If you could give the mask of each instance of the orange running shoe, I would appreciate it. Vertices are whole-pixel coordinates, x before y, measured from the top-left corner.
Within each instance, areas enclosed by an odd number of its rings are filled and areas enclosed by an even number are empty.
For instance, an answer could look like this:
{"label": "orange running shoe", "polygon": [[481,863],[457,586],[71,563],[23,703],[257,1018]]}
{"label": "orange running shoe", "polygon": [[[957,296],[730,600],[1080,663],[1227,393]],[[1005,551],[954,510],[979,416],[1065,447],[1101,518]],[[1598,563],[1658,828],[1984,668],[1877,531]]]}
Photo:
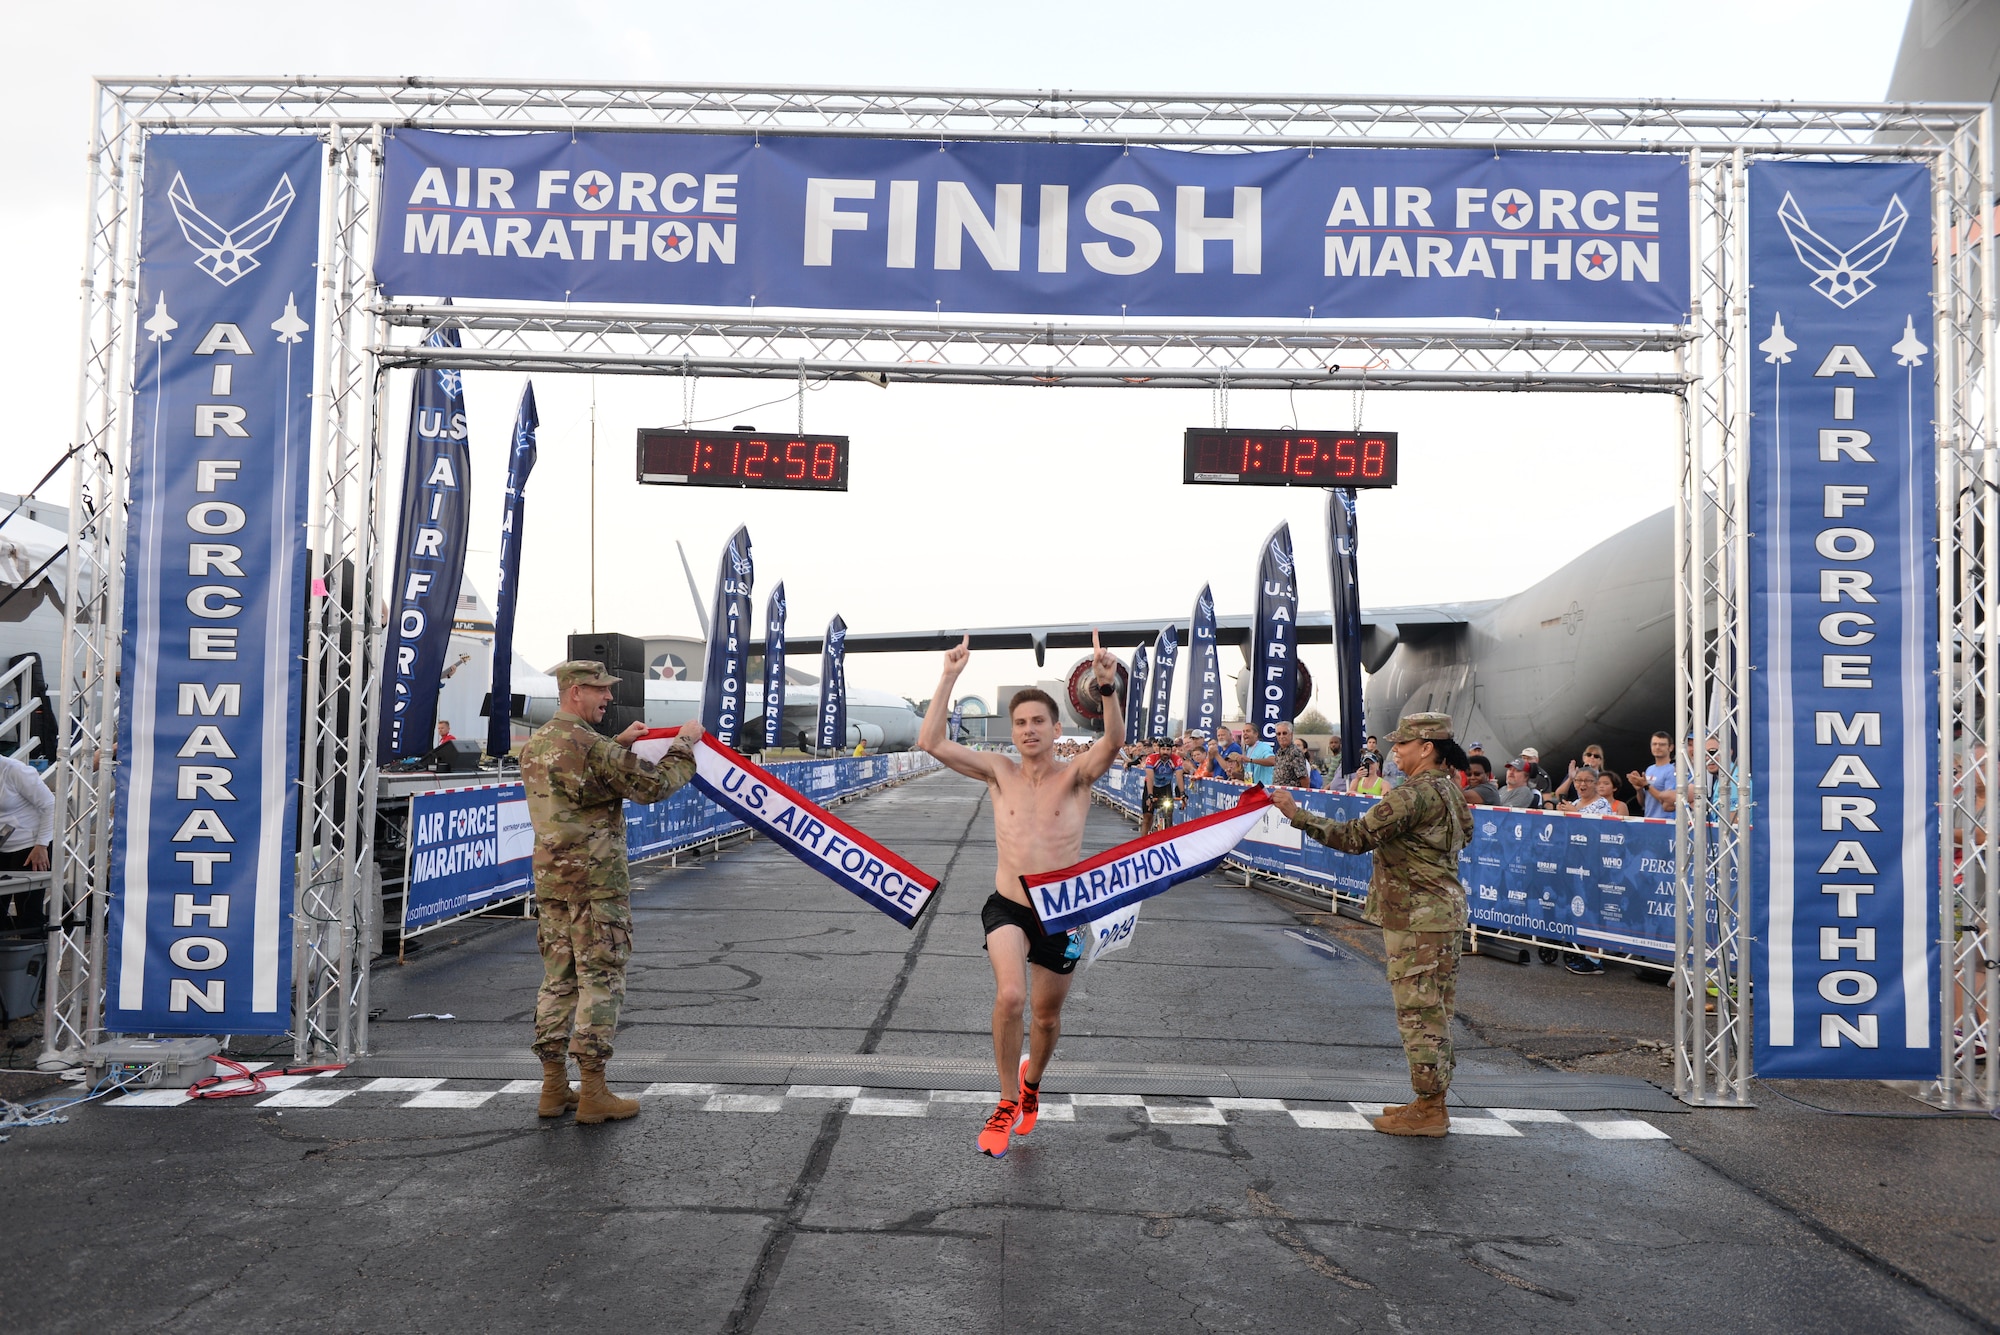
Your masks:
{"label": "orange running shoe", "polygon": [[1004,1157],[1008,1149],[1010,1132],[1019,1111],[1019,1104],[1004,1100],[999,1102],[994,1112],[989,1117],[977,1138],[977,1144],[981,1153],[994,1158]]}
{"label": "orange running shoe", "polygon": [[1037,1124],[1039,1105],[1038,1088],[1029,1085],[1025,1078],[1028,1061],[1028,1057],[1023,1057],[1019,1071],[1018,1081],[1019,1093],[1018,1117],[1013,1129],[1013,1134],[1023,1136],[1032,1132]]}

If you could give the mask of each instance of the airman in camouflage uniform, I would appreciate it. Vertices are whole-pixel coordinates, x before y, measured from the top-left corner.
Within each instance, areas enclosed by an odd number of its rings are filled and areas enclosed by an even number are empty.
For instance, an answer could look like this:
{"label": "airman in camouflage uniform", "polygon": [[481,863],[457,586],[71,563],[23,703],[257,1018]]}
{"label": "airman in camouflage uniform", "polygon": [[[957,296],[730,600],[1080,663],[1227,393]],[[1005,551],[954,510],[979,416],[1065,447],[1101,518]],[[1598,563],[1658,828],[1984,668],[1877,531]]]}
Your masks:
{"label": "airman in camouflage uniform", "polygon": [[1417,1102],[1385,1110],[1374,1125],[1389,1134],[1443,1136],[1449,1120],[1444,1105],[1454,1065],[1449,1027],[1455,1006],[1456,975],[1468,914],[1465,893],[1457,874],[1458,850],[1471,840],[1472,818],[1455,775],[1442,752],[1463,756],[1451,739],[1450,716],[1428,713],[1406,716],[1388,739],[1407,778],[1355,821],[1340,821],[1304,811],[1280,789],[1272,797],[1294,826],[1324,845],[1349,853],[1374,853],[1374,867],[1363,917],[1382,928],[1389,983]]}
{"label": "airman in camouflage uniform", "polygon": [[[701,731],[698,722],[684,729],[660,765],[650,764],[628,749],[645,727],[637,723],[615,738],[604,737],[590,725],[602,717],[617,681],[596,661],[568,661],[555,668],[563,706],[522,748],[521,768],[535,839],[533,869],[544,975],[536,1006],[534,1050],[544,1064],[545,1080],[539,1116],[557,1116],[574,1105],[580,1124],[634,1116],[638,1103],[609,1094],[603,1083],[623,996],[632,929],[623,801],[655,803],[688,782],[694,773],[693,746]],[[580,1094],[567,1085],[566,1052],[576,1056],[584,1084]]]}

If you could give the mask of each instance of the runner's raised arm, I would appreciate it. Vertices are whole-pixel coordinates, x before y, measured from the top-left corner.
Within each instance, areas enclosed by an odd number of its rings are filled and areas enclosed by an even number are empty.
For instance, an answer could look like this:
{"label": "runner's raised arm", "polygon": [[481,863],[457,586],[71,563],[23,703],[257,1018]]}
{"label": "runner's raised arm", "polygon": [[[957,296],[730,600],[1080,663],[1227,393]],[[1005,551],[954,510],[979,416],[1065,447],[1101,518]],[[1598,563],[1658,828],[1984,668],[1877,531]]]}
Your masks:
{"label": "runner's raised arm", "polygon": [[1124,703],[1117,691],[1117,660],[1099,644],[1098,632],[1093,630],[1093,673],[1102,697],[1104,733],[1089,750],[1072,762],[1073,782],[1087,788],[1107,772],[1122,746],[1125,733]]}
{"label": "runner's raised arm", "polygon": [[930,754],[953,771],[984,781],[990,781],[994,773],[994,762],[990,756],[964,746],[947,735],[946,726],[951,691],[969,659],[969,634],[958,645],[945,653],[941,677],[923,717],[919,733],[918,748]]}

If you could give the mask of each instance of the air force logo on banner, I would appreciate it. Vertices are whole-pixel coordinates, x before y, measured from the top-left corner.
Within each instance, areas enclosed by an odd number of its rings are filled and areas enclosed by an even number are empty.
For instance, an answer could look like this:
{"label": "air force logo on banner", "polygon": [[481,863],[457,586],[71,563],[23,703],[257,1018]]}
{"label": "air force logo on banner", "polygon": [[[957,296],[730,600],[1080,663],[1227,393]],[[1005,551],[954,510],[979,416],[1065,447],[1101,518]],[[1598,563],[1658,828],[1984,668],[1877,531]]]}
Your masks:
{"label": "air force logo on banner", "polygon": [[195,265],[225,287],[261,266],[254,255],[273,240],[297,197],[288,175],[281,176],[262,210],[232,228],[221,225],[197,207],[182,175],[177,172],[167,197],[185,239],[201,253]]}
{"label": "air force logo on banner", "polygon": [[1849,307],[1876,288],[1869,276],[1888,262],[1909,215],[1899,196],[1892,196],[1877,229],[1859,243],[1844,250],[1832,244],[1812,229],[1792,194],[1787,191],[1776,213],[1801,262],[1817,276],[1810,286],[1842,310]]}
{"label": "air force logo on banner", "polygon": [[1274,536],[1270,543],[1270,555],[1282,574],[1290,576],[1294,569],[1294,557],[1285,544],[1281,542]]}

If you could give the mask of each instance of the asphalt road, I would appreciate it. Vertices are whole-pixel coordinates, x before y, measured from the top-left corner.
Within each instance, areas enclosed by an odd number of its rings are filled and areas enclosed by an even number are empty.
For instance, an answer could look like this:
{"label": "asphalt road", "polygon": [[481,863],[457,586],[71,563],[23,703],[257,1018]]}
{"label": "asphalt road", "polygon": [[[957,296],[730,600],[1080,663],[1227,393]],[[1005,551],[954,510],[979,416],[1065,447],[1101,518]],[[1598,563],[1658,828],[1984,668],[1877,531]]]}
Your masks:
{"label": "asphalt road", "polygon": [[[174,1106],[100,1104],[0,1145],[0,1325],[10,1330],[537,1330],[576,1323],[691,1332],[1127,1330],[1596,1331],[1600,1330],[1937,1331],[1992,1329],[1998,1126],[1989,1122],[1851,1120],[1793,1109],[1672,1114],[1463,1110],[1446,1140],[1396,1140],[1362,1129],[1346,1103],[1077,1093],[997,1162],[973,1151],[985,1097],[944,1089],[684,1082],[644,1088],[637,1120],[588,1128],[534,1117],[533,1096],[500,1079],[336,1077],[250,1098]],[[847,806],[841,814],[946,881],[935,910],[909,933],[760,842],[643,878],[621,1055],[781,1054],[855,1062],[987,1057],[991,987],[976,916],[994,875],[984,791],[943,775]],[[1312,1068],[1391,1077],[1403,1069],[1372,931],[1211,877],[1147,904],[1132,946],[1095,967],[1073,992],[1058,1061]],[[1653,1043],[1666,1016],[1664,990],[1617,973],[1594,980],[1470,959],[1462,983],[1461,1078],[1554,1079],[1560,1066],[1664,1077]],[[442,934],[404,966],[376,970],[376,1052],[522,1058],[539,970],[530,925],[489,922]],[[1095,849],[1129,837],[1128,826],[1100,810],[1086,840]],[[1920,1112],[1906,1096],[1873,1087],[1841,1098]]]}

